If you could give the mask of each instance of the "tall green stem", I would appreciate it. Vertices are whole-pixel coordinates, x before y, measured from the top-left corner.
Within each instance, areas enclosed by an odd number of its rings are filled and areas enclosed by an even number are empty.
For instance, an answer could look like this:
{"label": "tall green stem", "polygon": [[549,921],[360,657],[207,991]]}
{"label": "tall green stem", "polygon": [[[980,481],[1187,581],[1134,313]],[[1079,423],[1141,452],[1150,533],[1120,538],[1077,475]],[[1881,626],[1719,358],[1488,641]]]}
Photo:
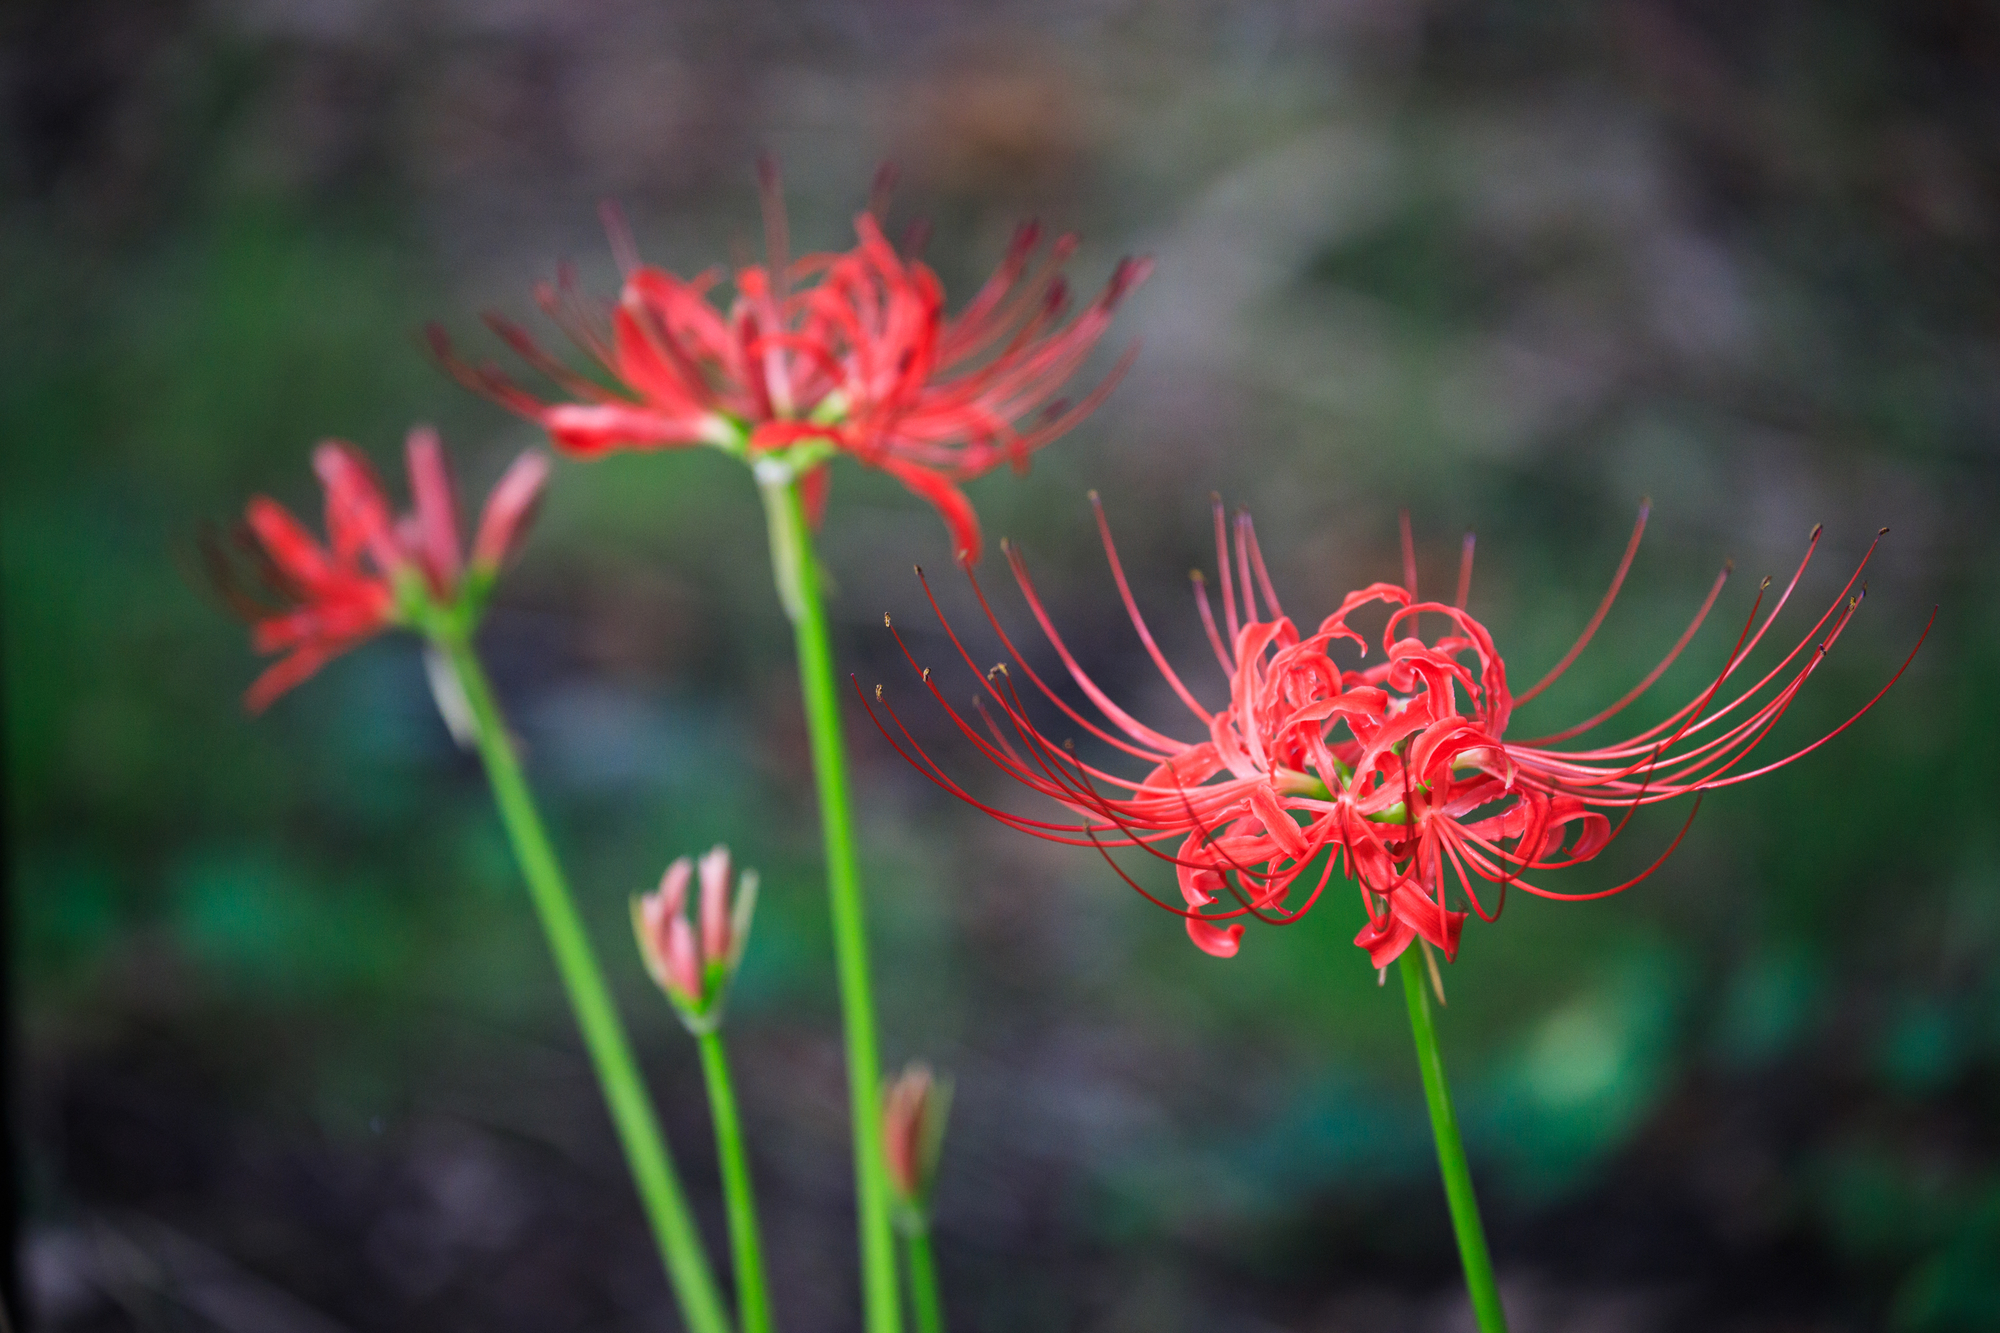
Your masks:
{"label": "tall green stem", "polygon": [[697,1033],[697,1037],[716,1137],[730,1231],[740,1333],[770,1333],[772,1322],[753,1187],[728,1064],[719,1031]]}
{"label": "tall green stem", "polygon": [[917,1333],[944,1333],[944,1319],[928,1224],[905,1233],[905,1256],[909,1279],[913,1321]]}
{"label": "tall green stem", "polygon": [[524,778],[501,713],[470,640],[462,636],[440,637],[474,723],[478,744],[501,816],[531,895],[660,1250],[686,1324],[691,1333],[730,1333],[730,1324],[628,1040]]}
{"label": "tall green stem", "polygon": [[1460,1136],[1434,1025],[1425,967],[1415,942],[1400,955],[1399,966],[1449,1210],[1477,1323],[1480,1333],[1506,1333],[1507,1326],[1495,1279],[1463,1144]]}
{"label": "tall green stem", "polygon": [[865,1326],[869,1333],[901,1333],[901,1316],[881,1122],[880,1068],[865,926],[834,666],[811,533],[797,488],[788,470],[758,476],[769,528],[775,579],[793,629],[819,802],[848,1069]]}

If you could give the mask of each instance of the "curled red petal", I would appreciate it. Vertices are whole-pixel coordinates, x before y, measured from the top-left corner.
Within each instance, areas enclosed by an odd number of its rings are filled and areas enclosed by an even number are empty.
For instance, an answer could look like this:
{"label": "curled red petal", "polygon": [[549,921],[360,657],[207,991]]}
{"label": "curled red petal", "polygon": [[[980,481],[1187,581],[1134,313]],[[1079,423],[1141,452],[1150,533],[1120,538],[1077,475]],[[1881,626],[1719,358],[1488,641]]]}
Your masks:
{"label": "curled red petal", "polygon": [[1190,916],[1184,919],[1188,935],[1197,948],[1210,955],[1221,958],[1234,957],[1239,951],[1241,937],[1245,928],[1240,924],[1218,927],[1198,917]]}
{"label": "curled red petal", "polygon": [[1396,960],[1415,938],[1417,933],[1413,926],[1392,914],[1385,913],[1381,919],[1369,921],[1355,937],[1354,943],[1368,952],[1371,965],[1379,969],[1384,968]]}
{"label": "curled red petal", "polygon": [[536,417],[559,449],[581,456],[592,456],[620,448],[659,448],[714,442],[718,432],[726,428],[711,414],[667,414],[647,408],[617,404],[562,404],[542,409]]}
{"label": "curled red petal", "polygon": [[891,459],[883,459],[879,466],[937,509],[950,533],[955,560],[967,567],[977,563],[982,551],[981,531],[976,512],[964,493],[945,476],[932,470]]}

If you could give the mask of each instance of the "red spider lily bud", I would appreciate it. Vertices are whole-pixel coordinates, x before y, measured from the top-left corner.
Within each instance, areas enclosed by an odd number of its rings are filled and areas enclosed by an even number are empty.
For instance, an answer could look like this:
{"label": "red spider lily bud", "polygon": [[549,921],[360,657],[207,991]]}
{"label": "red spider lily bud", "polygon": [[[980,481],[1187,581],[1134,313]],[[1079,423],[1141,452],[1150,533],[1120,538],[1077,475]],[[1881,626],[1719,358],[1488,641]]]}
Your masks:
{"label": "red spider lily bud", "polygon": [[684,856],[671,863],[655,892],[633,898],[634,925],[643,960],[656,983],[682,1003],[698,1004],[702,997],[702,981],[692,935],[685,914],[688,886],[695,870],[692,861]]}
{"label": "red spider lily bud", "polygon": [[725,846],[719,844],[701,857],[698,868],[701,888],[700,917],[702,948],[705,962],[726,964],[732,952],[728,899],[731,867],[730,854]]}
{"label": "red spider lily bud", "polygon": [[461,557],[456,493],[442,445],[434,431],[421,427],[411,431],[405,444],[413,509],[395,516],[379,480],[363,454],[343,441],[324,441],[313,452],[313,465],[325,494],[327,539],[324,545],[281,505],[263,496],[252,497],[233,547],[205,539],[202,552],[210,577],[231,607],[252,622],[252,645],[258,652],[287,654],[254,682],[244,701],[253,714],[316,672],[325,662],[394,625],[419,630],[435,642],[471,633],[504,558],[519,544],[549,471],[548,460],[538,453],[524,454],[509,470],[487,503],[469,570]]}
{"label": "red spider lily bud", "polygon": [[921,1229],[928,1225],[928,1211],[952,1097],[952,1081],[935,1077],[927,1064],[913,1061],[887,1089],[884,1098],[883,1123],[885,1165],[904,1228]]}
{"label": "red spider lily bud", "polygon": [[[754,913],[758,879],[754,871],[745,871],[737,883],[733,905],[730,900],[731,854],[719,844],[697,862],[684,855],[671,863],[654,893],[634,896],[631,907],[635,934],[646,969],[670,999],[684,1024],[697,1035],[715,1030],[720,1022],[727,991],[741,960]],[[689,917],[689,889],[699,875],[699,936]]]}

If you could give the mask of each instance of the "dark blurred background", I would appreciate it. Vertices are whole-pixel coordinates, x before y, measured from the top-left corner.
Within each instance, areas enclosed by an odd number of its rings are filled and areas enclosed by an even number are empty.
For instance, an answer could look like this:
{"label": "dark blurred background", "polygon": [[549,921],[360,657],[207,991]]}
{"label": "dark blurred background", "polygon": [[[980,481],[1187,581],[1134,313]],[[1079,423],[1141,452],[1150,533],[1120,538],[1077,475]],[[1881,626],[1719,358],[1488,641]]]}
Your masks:
{"label": "dark blurred background", "polygon": [[[476,493],[535,432],[439,375],[418,345],[427,318],[487,352],[481,308],[536,322],[529,286],[571,257],[601,291],[615,278],[595,203],[618,198],[650,259],[689,272],[756,246],[755,155],[782,161],[799,246],[842,247],[878,161],[902,167],[893,220],[931,219],[930,257],[963,300],[1026,215],[1082,232],[1080,287],[1131,251],[1159,260],[1113,338],[1144,341],[1138,367],[1093,420],[1015,476],[972,487],[990,534],[1018,537],[1089,665],[1158,721],[1175,712],[1118,612],[1084,496],[1100,489],[1155,627],[1211,692],[1184,571],[1204,564],[1210,491],[1254,508],[1290,611],[1316,621],[1345,587],[1396,574],[1396,510],[1410,509],[1426,578],[1447,587],[1462,530],[1480,534],[1474,598],[1524,684],[1560,655],[1602,591],[1642,495],[1656,508],[1626,595],[1567,682],[1523,712],[1519,734],[1551,730],[1614,699],[1663,653],[1725,558],[1738,568],[1711,627],[1641,721],[1694,694],[1725,654],[1761,574],[1789,572],[1816,521],[1828,535],[1787,621],[1801,635],[1883,524],[1867,604],[1770,744],[1809,742],[1864,702],[1941,608],[1924,653],[1873,715],[1801,765],[1712,798],[1674,860],[1629,895],[1578,906],[1516,898],[1498,925],[1470,924],[1441,1021],[1517,1329],[1941,1330],[2000,1327],[2000,732],[1999,422],[2000,10],[1968,0],[1865,3],[767,3],[16,0],[0,20],[0,439],[15,1154],[26,1308],[42,1330],[671,1329],[676,1317],[479,773],[442,729],[408,639],[354,653],[253,723],[237,702],[256,668],[242,635],[183,574],[195,532],[260,490],[312,510],[308,446],[338,434],[391,466],[409,422],[438,423]],[[1026,841],[950,802],[889,752],[851,713],[889,1058],[927,1057],[959,1078],[937,1219],[947,1303],[960,1330],[1469,1329],[1400,1004],[1348,942],[1362,915],[1349,893],[1218,963],[1088,853]],[[856,1327],[844,1093],[802,722],[752,488],[737,465],[697,452],[566,466],[484,640],[720,1256],[713,1152],[692,1051],[631,954],[623,903],[674,855],[727,839],[768,889],[731,1022],[785,1329]],[[844,465],[825,532],[843,660],[980,789],[1007,797],[923,702],[879,625],[885,608],[946,668],[909,565],[948,566],[941,524],[896,485]],[[1602,889],[1645,866],[1680,823],[1664,810],[1554,888]],[[1030,624],[992,558],[985,569],[1016,629]]]}

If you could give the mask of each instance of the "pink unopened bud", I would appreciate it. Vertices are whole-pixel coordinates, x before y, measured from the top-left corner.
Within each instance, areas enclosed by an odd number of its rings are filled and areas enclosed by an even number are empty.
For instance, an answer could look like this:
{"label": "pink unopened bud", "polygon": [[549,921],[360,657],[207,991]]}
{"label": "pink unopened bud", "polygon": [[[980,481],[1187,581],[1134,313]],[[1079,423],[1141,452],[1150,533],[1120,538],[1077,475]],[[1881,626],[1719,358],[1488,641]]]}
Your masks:
{"label": "pink unopened bud", "polygon": [[[720,1020],[723,1000],[747,938],[757,892],[756,873],[744,871],[732,894],[730,853],[719,844],[697,862],[684,856],[671,863],[655,892],[632,899],[633,926],[649,973],[677,1004],[684,1021],[696,1032],[710,1032]],[[699,874],[699,936],[689,910],[690,890]]]}
{"label": "pink unopened bud", "polygon": [[523,538],[537,510],[550,470],[548,456],[536,451],[524,453],[512,464],[491,493],[483,512],[472,550],[472,564],[491,571],[503,565]]}
{"label": "pink unopened bud", "polygon": [[898,1201],[919,1211],[926,1208],[949,1109],[951,1088],[948,1080],[938,1081],[925,1063],[913,1061],[893,1083],[885,1095],[883,1122],[885,1164]]}
{"label": "pink unopened bud", "polygon": [[729,908],[730,881],[732,868],[730,854],[725,846],[718,844],[702,857],[699,863],[700,895],[700,921],[703,958],[708,965],[731,962],[732,936]]}
{"label": "pink unopened bud", "polygon": [[[677,959],[676,926],[681,934],[689,934],[684,911],[694,867],[690,859],[682,856],[670,865],[655,892],[635,898],[633,905],[634,926],[643,960],[656,983],[691,1000],[700,998],[699,969],[695,968],[693,985],[685,984],[689,969]],[[684,951],[692,956],[692,939],[690,934]]]}
{"label": "pink unopened bud", "polygon": [[699,1004],[703,997],[702,967],[697,953],[694,932],[685,915],[677,913],[667,921],[667,946],[665,960],[666,984],[689,1004]]}

